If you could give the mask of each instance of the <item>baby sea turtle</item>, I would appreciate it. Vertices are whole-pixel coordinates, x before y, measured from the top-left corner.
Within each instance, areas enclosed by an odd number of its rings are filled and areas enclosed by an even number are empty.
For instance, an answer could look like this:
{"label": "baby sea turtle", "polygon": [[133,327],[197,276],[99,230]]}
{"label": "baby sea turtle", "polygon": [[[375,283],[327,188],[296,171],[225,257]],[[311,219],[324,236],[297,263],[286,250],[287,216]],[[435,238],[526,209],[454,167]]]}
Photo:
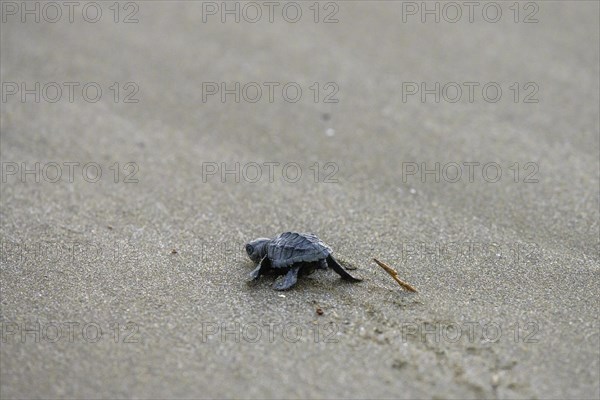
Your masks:
{"label": "baby sea turtle", "polygon": [[286,290],[292,287],[297,281],[298,276],[311,274],[316,269],[326,269],[330,267],[344,279],[351,282],[358,282],[363,280],[351,276],[335,259],[332,255],[332,249],[312,233],[284,232],[272,239],[266,238],[258,238],[246,244],[245,249],[250,259],[259,265],[250,273],[251,279],[256,280],[263,274],[270,272],[280,275],[286,275],[281,279],[276,281],[273,287],[277,290]]}

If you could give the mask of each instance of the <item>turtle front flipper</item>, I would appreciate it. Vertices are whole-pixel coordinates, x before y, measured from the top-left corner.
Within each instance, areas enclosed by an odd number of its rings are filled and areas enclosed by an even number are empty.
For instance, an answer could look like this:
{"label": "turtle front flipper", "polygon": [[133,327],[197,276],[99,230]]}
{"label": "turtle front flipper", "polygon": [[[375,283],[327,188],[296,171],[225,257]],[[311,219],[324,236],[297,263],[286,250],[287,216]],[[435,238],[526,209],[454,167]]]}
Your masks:
{"label": "turtle front flipper", "polygon": [[342,279],[352,282],[359,282],[363,280],[359,278],[356,278],[351,275],[336,261],[334,257],[330,254],[326,259],[329,267],[331,267],[336,273],[340,275]]}
{"label": "turtle front flipper", "polygon": [[268,271],[271,267],[271,264],[269,259],[267,256],[263,257],[259,264],[250,274],[251,279],[254,280],[258,279],[261,275]]}
{"label": "turtle front flipper", "polygon": [[295,266],[290,268],[286,275],[276,281],[273,287],[276,290],[286,290],[292,287],[297,281],[298,273],[300,268],[299,266]]}

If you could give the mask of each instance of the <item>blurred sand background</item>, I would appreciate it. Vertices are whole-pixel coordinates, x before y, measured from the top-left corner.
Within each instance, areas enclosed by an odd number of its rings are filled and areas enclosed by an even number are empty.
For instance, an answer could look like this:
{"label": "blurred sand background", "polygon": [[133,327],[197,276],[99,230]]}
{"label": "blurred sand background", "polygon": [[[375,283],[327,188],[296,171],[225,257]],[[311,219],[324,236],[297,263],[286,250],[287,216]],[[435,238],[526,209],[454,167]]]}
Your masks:
{"label": "blurred sand background", "polygon": [[[0,42],[1,101],[1,254],[0,273],[2,334],[0,372],[2,398],[62,397],[93,398],[151,397],[208,398],[599,398],[599,331],[599,3],[589,1],[519,3],[518,23],[511,2],[497,2],[503,15],[495,24],[482,18],[482,5],[455,23],[428,17],[424,24],[404,2],[380,1],[320,2],[317,23],[313,2],[298,2],[303,14],[296,24],[283,19],[281,2],[269,23],[266,9],[257,23],[222,21],[202,1],[120,3],[117,23],[111,2],[101,2],[102,16],[95,24],[82,19],[82,2],[70,24],[66,7],[58,23],[25,21],[4,8]],[[331,271],[314,273],[285,294],[271,290],[271,277],[250,286],[245,282],[252,266],[241,251],[246,241],[288,230],[315,232],[366,281],[347,285]],[[471,103],[465,90],[459,101],[407,94],[410,84],[478,83]],[[66,90],[55,103],[51,86],[37,104],[33,95],[10,94],[16,85],[78,82],[72,103]],[[249,85],[237,104],[232,96],[209,95],[207,82],[256,83],[264,89],[257,103]],[[470,183],[466,167],[457,183],[451,165],[498,163],[503,174],[496,183],[478,167]],[[405,293],[370,259],[374,256],[392,265],[420,293]],[[96,103],[82,97],[81,88],[92,81],[102,88],[102,96]],[[434,175],[407,174],[409,167],[447,167],[437,183]],[[481,88],[492,81],[503,89],[497,102],[486,101]],[[284,98],[280,89],[289,82],[303,90],[297,103]],[[94,183],[81,171],[88,162],[101,166],[102,176]],[[40,173],[20,176],[22,163],[40,163]],[[265,167],[256,183],[252,163],[273,165],[273,180]],[[230,170],[239,162],[241,174],[221,175],[222,162]],[[55,175],[51,162],[62,166],[61,181],[49,182]],[[65,162],[79,163],[69,183]],[[294,161],[303,173],[294,183],[295,169],[282,169]],[[264,82],[277,82],[271,103]],[[523,23],[528,15],[538,23]]]}

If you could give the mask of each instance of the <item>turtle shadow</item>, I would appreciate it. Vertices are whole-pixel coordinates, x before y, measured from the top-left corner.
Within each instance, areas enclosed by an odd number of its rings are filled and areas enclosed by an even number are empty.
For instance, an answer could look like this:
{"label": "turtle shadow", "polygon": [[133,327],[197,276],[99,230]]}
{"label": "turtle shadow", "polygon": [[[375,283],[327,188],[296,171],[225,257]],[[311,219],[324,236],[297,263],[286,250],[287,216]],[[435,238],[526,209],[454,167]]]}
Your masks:
{"label": "turtle shadow", "polygon": [[317,269],[299,275],[297,281],[292,287],[282,290],[274,289],[277,283],[285,278],[285,272],[274,271],[272,270],[266,273],[257,279],[252,279],[248,271],[244,287],[250,291],[254,289],[266,289],[281,294],[299,292],[307,293],[309,292],[320,293],[324,291],[329,291],[338,287],[351,287],[357,283],[345,280],[338,277],[332,269],[325,269]]}

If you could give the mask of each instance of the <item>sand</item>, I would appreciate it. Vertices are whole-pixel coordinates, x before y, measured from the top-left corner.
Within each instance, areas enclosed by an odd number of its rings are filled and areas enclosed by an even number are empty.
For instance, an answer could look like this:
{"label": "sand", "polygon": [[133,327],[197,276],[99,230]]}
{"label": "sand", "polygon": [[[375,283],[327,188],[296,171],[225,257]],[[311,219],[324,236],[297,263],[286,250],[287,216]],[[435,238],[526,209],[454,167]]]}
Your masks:
{"label": "sand", "polygon": [[[279,2],[269,22],[269,5],[239,2],[239,24],[227,13],[221,22],[221,2],[142,2],[120,6],[118,16],[110,3],[100,3],[102,14],[96,23],[93,8],[78,5],[70,23],[67,5],[56,23],[55,9],[40,7],[40,23],[31,14],[21,23],[20,1],[3,10],[0,45],[2,92],[1,115],[1,304],[1,398],[598,398],[600,393],[599,332],[599,4],[585,1],[520,3],[518,16],[511,2],[496,2],[502,13],[494,23],[495,5],[473,9],[473,23],[464,4],[458,22],[453,10],[439,3],[439,24],[428,14],[421,23],[421,2],[320,2],[317,22],[313,2],[298,3],[302,16]],[[273,291],[273,277],[245,283],[253,266],[242,251],[246,241],[290,230],[316,232],[364,282],[345,283],[332,271],[317,271],[288,292]],[[405,292],[371,258],[390,264],[418,293]]]}

